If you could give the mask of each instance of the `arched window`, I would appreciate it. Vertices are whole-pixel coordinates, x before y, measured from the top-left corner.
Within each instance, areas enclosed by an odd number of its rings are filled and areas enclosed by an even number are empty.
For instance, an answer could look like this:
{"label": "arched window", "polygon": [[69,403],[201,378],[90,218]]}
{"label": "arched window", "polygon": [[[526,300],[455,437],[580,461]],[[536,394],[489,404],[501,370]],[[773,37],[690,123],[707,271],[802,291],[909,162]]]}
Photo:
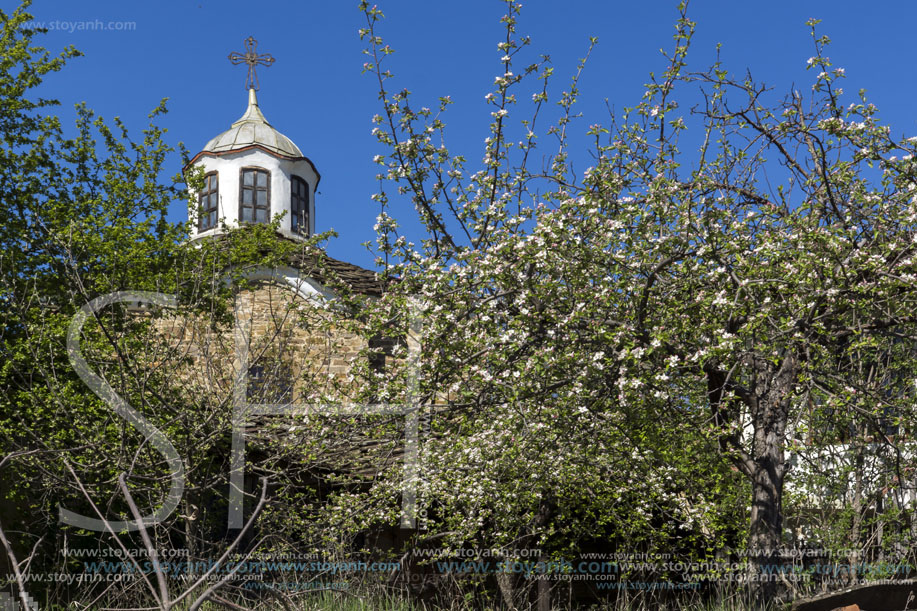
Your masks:
{"label": "arched window", "polygon": [[212,172],[205,175],[204,180],[204,187],[199,196],[199,231],[206,231],[216,226],[218,214],[218,176],[217,172]]}
{"label": "arched window", "polygon": [[261,168],[250,167],[241,169],[240,192],[240,205],[239,218],[241,223],[268,223],[270,215],[270,172]]}
{"label": "arched window", "polygon": [[294,233],[298,233],[304,235],[308,235],[310,222],[309,215],[309,197],[308,184],[301,178],[293,175],[291,189],[291,229]]}

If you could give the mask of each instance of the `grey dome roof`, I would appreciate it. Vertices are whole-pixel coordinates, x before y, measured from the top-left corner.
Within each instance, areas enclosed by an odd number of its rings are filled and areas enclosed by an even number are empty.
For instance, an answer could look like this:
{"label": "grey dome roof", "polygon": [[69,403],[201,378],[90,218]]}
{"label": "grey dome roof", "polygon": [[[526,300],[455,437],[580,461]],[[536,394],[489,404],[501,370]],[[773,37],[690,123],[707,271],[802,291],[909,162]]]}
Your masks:
{"label": "grey dome roof", "polygon": [[257,145],[277,154],[289,157],[303,157],[301,150],[288,138],[275,129],[269,124],[260,110],[254,89],[249,89],[249,95],[248,106],[243,116],[232,124],[231,128],[212,139],[203,148],[202,152],[221,153],[237,150]]}

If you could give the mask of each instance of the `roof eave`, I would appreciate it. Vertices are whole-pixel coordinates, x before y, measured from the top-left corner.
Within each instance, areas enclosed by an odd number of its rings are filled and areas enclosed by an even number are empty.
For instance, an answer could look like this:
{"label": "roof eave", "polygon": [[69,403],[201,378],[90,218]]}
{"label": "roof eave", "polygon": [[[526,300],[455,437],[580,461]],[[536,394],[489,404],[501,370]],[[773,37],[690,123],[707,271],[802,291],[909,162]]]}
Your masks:
{"label": "roof eave", "polygon": [[260,150],[268,154],[278,158],[290,161],[303,161],[307,162],[316,176],[315,188],[317,189],[321,176],[314,164],[308,157],[302,156],[290,156],[279,153],[259,144],[253,144],[239,148],[223,151],[201,151],[188,161],[182,169],[183,175],[194,164],[200,159],[204,157],[220,157],[251,150]]}

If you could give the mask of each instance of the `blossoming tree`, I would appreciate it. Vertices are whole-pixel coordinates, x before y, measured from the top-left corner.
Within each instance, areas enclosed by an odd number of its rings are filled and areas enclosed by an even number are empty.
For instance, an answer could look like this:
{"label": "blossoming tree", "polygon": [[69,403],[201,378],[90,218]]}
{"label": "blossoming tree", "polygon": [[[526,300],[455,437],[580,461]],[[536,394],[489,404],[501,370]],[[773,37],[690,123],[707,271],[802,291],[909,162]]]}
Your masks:
{"label": "blossoming tree", "polygon": [[[618,544],[669,546],[694,531],[713,549],[736,531],[729,504],[736,494],[746,494],[747,551],[754,576],[784,562],[784,487],[792,478],[787,453],[812,458],[814,445],[840,441],[830,431],[891,448],[897,459],[889,486],[906,487],[908,456],[888,434],[889,425],[912,414],[906,386],[914,375],[909,343],[917,331],[914,251],[916,215],[914,141],[893,138],[864,97],[848,105],[838,82],[845,77],[823,52],[828,42],[810,21],[816,53],[807,63],[816,75],[810,92],[778,98],[750,78],[735,79],[718,63],[703,72],[687,71],[687,54],[694,26],[683,4],[667,68],[648,85],[643,101],[602,125],[591,125],[594,165],[579,176],[573,172],[567,138],[578,93],[577,80],[559,97],[560,117],[545,135],[557,142],[544,167],[535,169],[536,120],[548,110],[550,68],[544,59],[518,69],[529,39],[515,34],[520,4],[507,0],[500,75],[486,101],[494,107],[481,168],[469,172],[465,158],[446,149],[443,113],[452,101],[443,97],[438,113],[412,104],[408,90],[391,93],[388,48],[377,32],[381,11],[365,3],[368,69],[378,78],[383,109],[374,132],[387,153],[375,159],[383,168],[377,243],[391,274],[402,278],[388,300],[420,295],[427,303],[422,387],[437,408],[422,453],[421,493],[432,507],[427,537],[501,545],[531,541],[569,554],[602,524]],[[391,209],[410,200],[426,232],[418,246],[402,233]],[[778,597],[777,582],[764,579],[753,589],[761,602]],[[507,604],[515,604],[511,581],[499,581]],[[694,112],[680,110],[679,99],[700,101]],[[538,600],[548,609],[549,589],[541,583]],[[701,146],[683,151],[678,142],[687,137]],[[522,83],[537,83],[529,102]]]}

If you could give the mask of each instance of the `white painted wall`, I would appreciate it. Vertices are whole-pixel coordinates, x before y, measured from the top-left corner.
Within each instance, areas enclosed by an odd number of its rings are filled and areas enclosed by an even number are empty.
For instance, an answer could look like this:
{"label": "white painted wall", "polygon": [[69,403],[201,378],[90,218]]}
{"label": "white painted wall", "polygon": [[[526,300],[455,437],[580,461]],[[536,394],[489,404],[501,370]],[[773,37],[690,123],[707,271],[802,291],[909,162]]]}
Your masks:
{"label": "white painted wall", "polygon": [[[303,160],[290,160],[277,157],[259,149],[226,153],[219,156],[203,155],[193,166],[203,168],[205,173],[216,171],[219,175],[219,217],[230,227],[238,227],[241,168],[246,167],[260,167],[270,172],[270,218],[281,212],[285,213],[280,226],[283,236],[301,240],[302,236],[291,231],[291,188],[292,176],[298,176],[307,182],[309,190],[309,232],[314,234],[315,206],[315,189],[318,178],[309,161]],[[198,233],[197,208],[197,195],[193,194],[195,203],[189,211],[189,218],[192,222],[192,239],[213,236],[221,233],[220,222],[217,227]]]}

